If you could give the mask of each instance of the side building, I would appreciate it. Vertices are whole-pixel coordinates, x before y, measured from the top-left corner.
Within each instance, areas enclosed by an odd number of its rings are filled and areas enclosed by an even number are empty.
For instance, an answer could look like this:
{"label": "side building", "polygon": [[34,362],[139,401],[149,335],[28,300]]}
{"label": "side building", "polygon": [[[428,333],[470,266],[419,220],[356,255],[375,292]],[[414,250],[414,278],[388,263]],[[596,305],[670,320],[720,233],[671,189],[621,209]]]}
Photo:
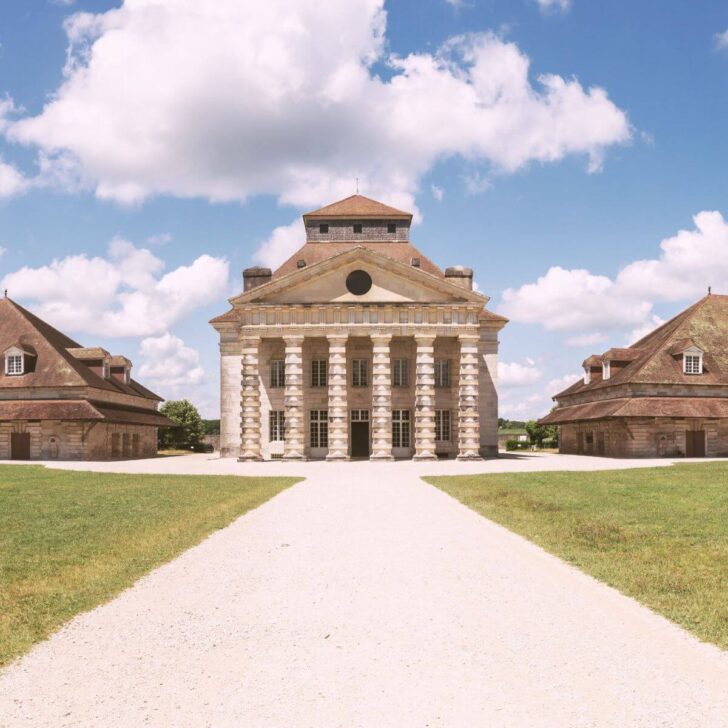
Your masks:
{"label": "side building", "polygon": [[0,302],[0,351],[4,357],[0,376],[0,459],[36,460],[42,459],[89,460],[155,456],[157,449],[157,431],[159,426],[172,426],[172,422],[157,411],[160,398],[131,378],[132,361],[122,356],[113,356],[101,347],[83,347],[5,296]]}
{"label": "side building", "polygon": [[559,425],[559,451],[566,453],[623,457],[728,457],[728,296],[710,294],[630,347],[613,348],[600,355],[592,355],[583,362],[584,378],[555,396],[556,408],[540,422]]}
{"label": "side building", "polygon": [[232,310],[210,321],[220,335],[221,369],[221,455],[243,460],[316,458],[334,460],[353,458],[390,459],[478,458],[497,454],[497,367],[498,333],[508,321],[484,308],[489,299],[473,289],[472,269],[454,266],[443,271],[409,242],[412,215],[357,194],[303,216],[307,243],[277,269],[254,268],[244,271],[244,292],[230,300]]}

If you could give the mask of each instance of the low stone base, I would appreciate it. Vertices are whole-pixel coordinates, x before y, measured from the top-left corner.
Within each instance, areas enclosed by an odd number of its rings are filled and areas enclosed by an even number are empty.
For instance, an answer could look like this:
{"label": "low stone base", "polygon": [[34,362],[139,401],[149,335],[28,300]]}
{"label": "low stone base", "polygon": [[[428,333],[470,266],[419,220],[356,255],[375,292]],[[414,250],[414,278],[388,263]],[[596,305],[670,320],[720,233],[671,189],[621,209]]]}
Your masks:
{"label": "low stone base", "polygon": [[257,457],[238,457],[238,462],[261,462],[265,459],[259,456]]}
{"label": "low stone base", "polygon": [[462,461],[480,461],[484,458],[480,455],[472,455],[474,454],[460,455],[455,456],[457,460]]}

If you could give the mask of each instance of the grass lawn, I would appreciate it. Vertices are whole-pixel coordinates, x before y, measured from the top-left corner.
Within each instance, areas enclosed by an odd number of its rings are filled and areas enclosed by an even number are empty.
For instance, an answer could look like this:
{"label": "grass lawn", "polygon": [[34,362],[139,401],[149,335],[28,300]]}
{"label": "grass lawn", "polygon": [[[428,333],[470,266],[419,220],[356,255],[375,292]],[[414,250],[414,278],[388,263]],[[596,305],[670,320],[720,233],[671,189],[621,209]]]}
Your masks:
{"label": "grass lawn", "polygon": [[477,512],[519,534],[683,626],[702,639],[728,649],[728,463],[707,463],[622,471],[525,473],[444,477],[431,477],[425,479]]}
{"label": "grass lawn", "polygon": [[33,644],[45,638],[74,615],[105,602],[153,568],[165,562],[296,482],[296,478],[248,478],[227,476],[130,475],[53,470],[37,466],[0,465],[0,666],[23,652]]}

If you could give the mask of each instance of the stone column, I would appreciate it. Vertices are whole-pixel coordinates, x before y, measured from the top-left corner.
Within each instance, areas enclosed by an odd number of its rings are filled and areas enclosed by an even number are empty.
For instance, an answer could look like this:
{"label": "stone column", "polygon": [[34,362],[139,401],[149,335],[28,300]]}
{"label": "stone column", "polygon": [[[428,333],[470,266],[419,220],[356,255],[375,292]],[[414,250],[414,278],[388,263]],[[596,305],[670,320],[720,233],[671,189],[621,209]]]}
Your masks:
{"label": "stone column", "polygon": [[458,336],[460,343],[460,354],[458,412],[459,425],[458,436],[458,459],[480,459],[480,438],[478,405],[479,389],[478,345],[479,337],[475,334],[462,334]]}
{"label": "stone column", "polygon": [[436,459],[435,448],[434,397],[434,335],[415,334],[416,346],[415,417],[414,427],[415,441],[415,450],[414,459],[421,460]]}
{"label": "stone column", "polygon": [[328,375],[328,388],[329,444],[327,460],[345,460],[349,459],[348,448],[348,418],[347,395],[346,348],[347,335],[329,335],[327,339],[329,344]]}
{"label": "stone column", "polygon": [[243,360],[240,349],[240,342],[236,341],[234,347],[226,343],[221,345],[220,368],[220,397],[221,407],[220,430],[220,457],[240,457],[242,442],[242,423],[243,405],[242,401],[243,379]]}
{"label": "stone column", "polygon": [[304,441],[305,435],[303,397],[303,336],[284,336],[285,350],[285,378],[284,401],[285,418],[284,449],[283,458],[287,460],[299,460],[304,458]]}
{"label": "stone column", "polygon": [[390,345],[392,334],[373,334],[371,338],[373,346],[372,388],[372,460],[392,460],[392,403]]}
{"label": "stone column", "polygon": [[261,460],[260,386],[259,373],[259,351],[260,339],[256,337],[242,338],[242,403],[240,460],[247,461],[254,461]]}

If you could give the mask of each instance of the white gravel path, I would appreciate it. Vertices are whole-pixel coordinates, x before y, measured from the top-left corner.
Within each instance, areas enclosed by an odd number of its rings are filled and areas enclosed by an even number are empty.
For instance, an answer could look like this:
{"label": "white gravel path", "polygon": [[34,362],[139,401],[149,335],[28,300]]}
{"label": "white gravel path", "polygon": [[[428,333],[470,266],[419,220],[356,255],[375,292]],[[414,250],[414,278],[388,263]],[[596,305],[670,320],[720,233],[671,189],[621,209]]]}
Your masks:
{"label": "white gravel path", "polygon": [[307,470],[309,477],[148,576],[108,604],[80,616],[0,675],[0,726],[231,726],[247,728],[345,728],[603,726],[723,727],[728,725],[728,654],[697,641],[672,624],[471,511],[396,464],[328,464]]}

